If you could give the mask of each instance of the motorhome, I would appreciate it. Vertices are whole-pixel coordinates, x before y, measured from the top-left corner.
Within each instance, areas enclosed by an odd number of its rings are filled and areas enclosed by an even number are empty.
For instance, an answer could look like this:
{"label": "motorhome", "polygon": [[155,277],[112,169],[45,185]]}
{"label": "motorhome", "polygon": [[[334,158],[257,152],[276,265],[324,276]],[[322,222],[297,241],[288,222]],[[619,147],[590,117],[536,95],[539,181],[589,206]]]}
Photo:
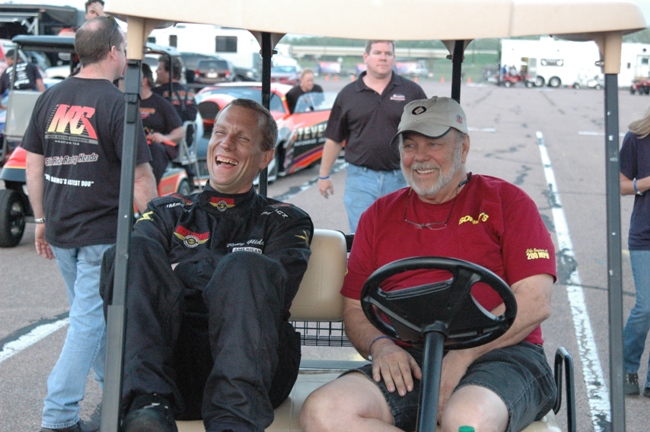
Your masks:
{"label": "motorhome", "polygon": [[[591,80],[602,81],[602,75],[598,63],[601,58],[597,45],[594,41],[583,42],[560,40],[550,37],[543,37],[539,39],[502,39],[501,44],[501,65],[507,68],[515,67],[517,71],[524,71],[537,86],[547,85],[553,87],[570,86],[587,82]],[[629,87],[635,78],[642,77],[648,78],[650,71],[649,63],[650,55],[650,44],[630,43],[623,43],[621,55],[621,71],[618,82],[620,87]]]}
{"label": "motorhome", "polygon": [[256,38],[247,30],[228,28],[224,28],[217,26],[193,24],[179,24],[172,27],[154,30],[149,36],[148,41],[161,45],[176,47],[179,52],[193,52],[216,55],[231,62],[235,66],[236,80],[258,80],[261,66],[260,46]]}
{"label": "motorhome", "polygon": [[621,86],[632,86],[633,89],[636,83],[650,81],[650,44],[632,43],[627,43],[622,45],[621,64],[621,70],[619,76],[619,82]]}
{"label": "motorhome", "polygon": [[544,37],[536,40],[527,40],[505,39],[501,40],[501,65],[509,69],[513,67],[523,75],[527,75],[538,87],[546,85],[553,87],[570,86],[577,82],[583,77],[602,74],[596,64],[600,57],[597,45],[593,41],[585,42],[560,41],[549,37]]}

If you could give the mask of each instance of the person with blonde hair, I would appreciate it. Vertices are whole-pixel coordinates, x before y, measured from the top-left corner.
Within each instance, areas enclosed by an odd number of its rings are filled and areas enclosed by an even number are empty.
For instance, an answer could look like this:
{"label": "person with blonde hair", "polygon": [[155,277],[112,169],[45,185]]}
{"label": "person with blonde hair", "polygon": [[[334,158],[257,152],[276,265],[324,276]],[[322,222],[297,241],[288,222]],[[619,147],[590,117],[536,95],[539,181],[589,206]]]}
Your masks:
{"label": "person with blonde hair", "polygon": [[319,85],[314,83],[314,72],[310,69],[302,69],[300,76],[299,84],[295,86],[290,90],[289,90],[285,96],[290,112],[293,113],[299,98],[306,93],[323,93],[323,88]]}
{"label": "person with blonde hair", "polygon": [[[625,375],[624,390],[626,395],[640,395],[640,389],[637,374],[650,326],[650,260],[650,198],[646,192],[650,189],[650,108],[642,118],[630,123],[629,130],[624,139],[620,154],[620,195],[635,195],[628,238],[628,245],[632,270],[636,292],[636,301],[624,327],[624,361]],[[643,395],[650,398],[650,371],[648,369]]]}

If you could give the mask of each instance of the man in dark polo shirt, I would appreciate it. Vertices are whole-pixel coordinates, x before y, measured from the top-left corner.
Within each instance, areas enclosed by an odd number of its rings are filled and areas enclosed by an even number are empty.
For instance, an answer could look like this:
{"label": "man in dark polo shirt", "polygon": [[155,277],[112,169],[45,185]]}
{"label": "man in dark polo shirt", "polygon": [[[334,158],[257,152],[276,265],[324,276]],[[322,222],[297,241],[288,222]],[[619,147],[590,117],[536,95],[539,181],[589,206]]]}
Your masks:
{"label": "man in dark polo shirt", "polygon": [[377,198],[406,186],[400,167],[399,155],[395,149],[390,146],[390,140],[395,135],[405,105],[412,100],[425,99],[426,95],[419,85],[393,72],[395,57],[394,41],[367,41],[363,58],[368,70],[362,73],[356,81],[345,86],[338,95],[330,115],[325,135],[327,139],[324,147],[318,182],[320,192],[325,198],[334,193],[333,184],[330,178],[330,171],[340,152],[344,141],[346,142],[345,159],[348,163],[344,200],[350,227],[350,232],[354,234],[360,216]]}

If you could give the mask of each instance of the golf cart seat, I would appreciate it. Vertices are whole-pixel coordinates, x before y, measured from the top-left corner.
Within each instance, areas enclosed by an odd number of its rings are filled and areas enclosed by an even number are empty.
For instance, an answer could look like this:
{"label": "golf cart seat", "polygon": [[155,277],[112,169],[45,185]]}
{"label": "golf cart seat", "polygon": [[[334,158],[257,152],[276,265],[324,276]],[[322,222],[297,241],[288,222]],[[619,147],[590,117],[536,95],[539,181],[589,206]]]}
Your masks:
{"label": "golf cart seat", "polygon": [[[291,309],[292,318],[296,323],[296,328],[302,332],[303,345],[312,345],[336,347],[351,346],[344,334],[342,322],[343,298],[339,293],[347,267],[347,250],[346,237],[339,231],[316,229],[311,245],[312,254],[307,269]],[[307,396],[319,387],[335,379],[342,370],[357,367],[367,362],[350,360],[307,360],[303,359],[299,376],[289,397],[276,409],[274,422],[265,430],[269,432],[301,432],[299,418],[303,403]],[[547,416],[526,428],[523,432],[558,432],[562,430],[558,425],[553,410]],[[205,429],[202,421],[177,421],[179,432],[203,432]]]}
{"label": "golf cart seat", "polygon": [[19,90],[11,89],[9,99],[11,101],[8,105],[6,116],[5,135],[7,140],[20,142],[29,124],[34,106],[41,93],[33,90]]}

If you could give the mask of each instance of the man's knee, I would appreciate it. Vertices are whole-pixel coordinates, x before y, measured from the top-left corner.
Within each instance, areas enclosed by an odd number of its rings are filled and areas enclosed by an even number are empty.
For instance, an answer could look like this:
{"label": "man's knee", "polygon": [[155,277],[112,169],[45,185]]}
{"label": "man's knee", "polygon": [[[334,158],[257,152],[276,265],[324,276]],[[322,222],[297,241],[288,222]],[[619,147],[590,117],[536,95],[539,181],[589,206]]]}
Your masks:
{"label": "man's knee", "polygon": [[505,431],[508,425],[509,416],[507,407],[501,398],[494,392],[486,388],[473,385],[469,385],[461,388],[456,391],[449,400],[445,408],[440,421],[443,432],[450,431],[458,431],[461,426],[474,426],[477,431],[483,430],[482,425],[493,425],[495,431]]}
{"label": "man's knee", "polygon": [[325,386],[316,390],[307,397],[302,408],[300,416],[300,423],[302,427],[306,432],[315,431],[323,431],[336,430],[336,426],[332,421],[334,417],[332,413],[337,413],[337,417],[341,412],[336,405],[337,398],[329,391],[329,387]]}
{"label": "man's knee", "polygon": [[303,429],[308,432],[315,431],[324,432],[346,430],[362,430],[368,425],[367,421],[382,422],[388,424],[393,424],[393,418],[388,404],[377,386],[360,373],[350,373],[329,383],[310,394],[303,406],[300,419]]}

